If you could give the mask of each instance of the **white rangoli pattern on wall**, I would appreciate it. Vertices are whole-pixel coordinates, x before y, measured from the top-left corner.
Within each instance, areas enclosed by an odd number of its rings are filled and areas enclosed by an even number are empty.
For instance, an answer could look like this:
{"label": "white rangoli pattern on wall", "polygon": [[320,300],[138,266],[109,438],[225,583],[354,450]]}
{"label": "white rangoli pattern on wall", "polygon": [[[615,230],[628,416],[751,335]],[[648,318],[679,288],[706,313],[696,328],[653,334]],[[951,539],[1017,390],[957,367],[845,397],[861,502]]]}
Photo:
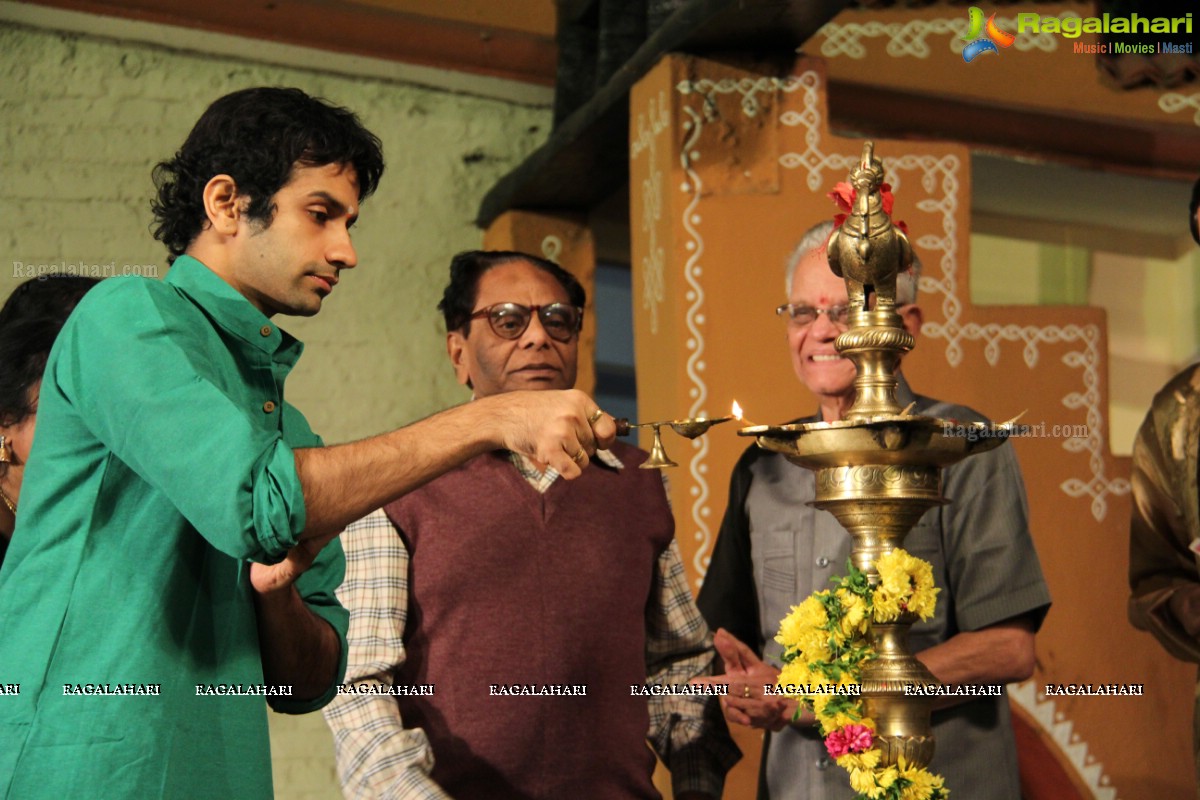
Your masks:
{"label": "white rangoli pattern on wall", "polygon": [[1011,701],[1025,710],[1049,736],[1075,769],[1095,800],[1118,800],[1116,788],[1112,786],[1109,777],[1105,775],[1102,763],[1089,753],[1088,744],[1074,730],[1073,722],[1067,718],[1064,712],[1058,710],[1054,700],[1039,692],[1039,686],[1032,679],[1018,684],[1008,684],[1007,689]]}
{"label": "white rangoli pattern on wall", "polygon": [[1194,124],[1200,127],[1200,94],[1185,95],[1175,92],[1165,92],[1158,101],[1159,108],[1166,113],[1172,114],[1191,109],[1195,110],[1193,117]]}
{"label": "white rangoli pattern on wall", "polygon": [[[740,94],[742,112],[752,118],[762,109],[755,95],[761,92],[794,92],[802,87],[797,79],[764,77],[759,79],[682,81],[675,88],[683,96],[698,95],[702,101],[701,111],[686,105],[681,108],[687,116],[682,128],[688,134],[679,156],[686,178],[679,189],[690,197],[683,212],[682,223],[688,237],[685,247],[688,252],[683,274],[688,285],[684,298],[688,304],[686,320],[689,336],[686,342],[688,350],[687,373],[692,385],[689,389],[689,417],[714,416],[705,408],[708,392],[704,376],[704,290],[701,282],[704,242],[700,229],[701,217],[697,211],[701,199],[702,181],[692,165],[701,155],[695,148],[705,121],[712,121],[717,95]],[[692,564],[700,577],[706,572],[712,547],[710,489],[707,477],[708,466],[705,462],[709,449],[706,436],[692,440],[693,451],[688,465],[691,476],[692,520],[695,526],[694,538],[698,545]]]}
{"label": "white rangoli pattern on wall", "polygon": [[558,258],[562,251],[563,245],[561,238],[555,235],[547,235],[541,243],[541,249],[543,257],[552,262],[558,263]]}
{"label": "white rangoli pattern on wall", "polygon": [[647,235],[647,253],[642,259],[642,305],[649,313],[651,334],[658,334],[659,309],[664,299],[665,271],[665,251],[658,238],[658,224],[662,217],[663,177],[657,158],[657,141],[670,124],[670,110],[665,93],[660,92],[658,98],[651,98],[646,113],[638,115],[635,123],[636,135],[630,145],[630,161],[648,150],[648,173],[641,186],[642,202],[641,230]]}
{"label": "white rangoli pattern on wall", "polygon": [[[887,38],[886,51],[888,56],[928,59],[932,52],[928,37],[951,36],[948,46],[955,53],[960,55],[967,42],[962,38],[967,34],[969,22],[964,9],[963,16],[951,18],[917,19],[886,23],[875,20],[830,22],[818,30],[817,37],[824,37],[820,49],[820,56],[828,57],[845,56],[859,61],[867,56],[866,39]],[[1025,31],[1012,44],[1019,51],[1032,51],[1053,52],[1058,50],[1060,35],[1051,33],[1033,34]],[[1013,33],[1018,29],[1016,17],[997,17],[996,22],[1002,30]],[[1065,11],[1058,15],[1060,19],[1080,17],[1074,11]]]}

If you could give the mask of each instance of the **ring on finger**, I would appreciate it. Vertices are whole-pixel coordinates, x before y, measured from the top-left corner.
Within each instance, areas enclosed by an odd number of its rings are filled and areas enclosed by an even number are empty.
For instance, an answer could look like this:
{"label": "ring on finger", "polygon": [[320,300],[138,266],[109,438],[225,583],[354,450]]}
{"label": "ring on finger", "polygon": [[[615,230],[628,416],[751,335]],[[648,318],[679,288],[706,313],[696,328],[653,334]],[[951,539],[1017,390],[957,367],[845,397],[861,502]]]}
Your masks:
{"label": "ring on finger", "polygon": [[579,464],[586,456],[586,451],[584,448],[580,448],[580,449],[576,455],[572,456],[572,460]]}
{"label": "ring on finger", "polygon": [[747,685],[743,687],[743,698],[748,699],[751,697],[751,688]]}
{"label": "ring on finger", "polygon": [[589,425],[593,425],[597,422],[604,413],[598,406],[595,411],[587,418]]}

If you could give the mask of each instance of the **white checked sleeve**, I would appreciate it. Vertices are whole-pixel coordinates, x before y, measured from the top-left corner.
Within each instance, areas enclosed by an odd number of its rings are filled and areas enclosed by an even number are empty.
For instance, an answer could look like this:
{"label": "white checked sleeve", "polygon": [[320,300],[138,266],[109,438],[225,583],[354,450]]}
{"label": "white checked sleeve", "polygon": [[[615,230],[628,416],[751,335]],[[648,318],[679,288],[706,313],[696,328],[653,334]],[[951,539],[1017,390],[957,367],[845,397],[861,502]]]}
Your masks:
{"label": "white checked sleeve", "polygon": [[[673,792],[677,795],[686,791],[698,791],[716,798],[721,796],[726,772],[741,758],[741,752],[730,736],[716,697],[701,695],[664,695],[649,698],[650,726],[648,738],[656,752],[671,772]],[[713,674],[715,652],[710,633],[691,595],[677,542],[673,541],[659,558],[655,570],[655,582],[647,608],[646,643],[647,684],[684,686],[693,678]]]}
{"label": "white checked sleeve", "polygon": [[451,800],[430,776],[435,757],[423,730],[404,728],[395,698],[385,694],[354,694],[355,685],[392,685],[395,672],[405,663],[405,646],[402,638],[407,614],[409,556],[402,540],[382,509],[350,525],[341,537],[346,556],[346,577],[336,596],[350,612],[346,688],[322,711],[334,734],[337,768],[345,797],[351,800]]}

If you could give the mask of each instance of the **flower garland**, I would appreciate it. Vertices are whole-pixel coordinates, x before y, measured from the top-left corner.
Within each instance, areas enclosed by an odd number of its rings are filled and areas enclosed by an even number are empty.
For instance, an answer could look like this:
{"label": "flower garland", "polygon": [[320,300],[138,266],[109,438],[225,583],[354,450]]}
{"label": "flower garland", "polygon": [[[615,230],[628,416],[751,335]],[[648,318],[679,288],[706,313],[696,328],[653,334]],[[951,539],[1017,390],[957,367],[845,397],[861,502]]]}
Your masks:
{"label": "flower garland", "polygon": [[864,573],[848,563],[848,575],[838,579],[834,589],[813,593],[782,620],[776,639],[784,648],[779,687],[790,694],[790,687],[808,688],[816,684],[835,688],[818,694],[794,693],[801,702],[796,714],[806,707],[813,711],[831,757],[850,774],[850,785],[858,794],[856,800],[945,800],[949,795],[941,777],[901,759],[896,766],[881,767],[882,751],[875,746],[875,722],[866,716],[863,698],[847,687],[859,685],[862,663],[876,656],[866,637],[870,624],[893,622],[905,611],[927,620],[934,612],[938,590],[934,585],[931,564],[897,548],[875,562],[881,581],[873,588]]}

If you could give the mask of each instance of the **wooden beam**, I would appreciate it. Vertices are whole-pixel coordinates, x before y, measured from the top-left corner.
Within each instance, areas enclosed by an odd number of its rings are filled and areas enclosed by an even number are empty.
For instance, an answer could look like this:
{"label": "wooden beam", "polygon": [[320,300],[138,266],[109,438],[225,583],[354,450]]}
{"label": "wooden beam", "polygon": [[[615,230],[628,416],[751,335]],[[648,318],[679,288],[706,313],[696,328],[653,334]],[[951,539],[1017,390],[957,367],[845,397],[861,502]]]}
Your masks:
{"label": "wooden beam", "polygon": [[714,49],[737,50],[743,59],[773,53],[788,56],[847,4],[847,0],[813,0],[805,3],[792,0],[690,0],[653,33],[622,68],[595,95],[554,130],[547,142],[495,185],[482,202],[475,222],[484,229],[501,213],[513,208],[534,209],[587,210],[609,196],[628,180],[629,91],[667,52],[704,53]]}
{"label": "wooden beam", "polygon": [[990,98],[979,102],[840,81],[830,80],[828,99],[832,128],[859,136],[954,141],[1004,154],[1033,156],[1087,169],[1178,179],[1193,180],[1200,157],[1200,138],[1193,128],[1145,123],[1133,119],[1121,120],[1059,115]]}
{"label": "wooden beam", "polygon": [[38,5],[102,15],[204,30],[343,53],[463,71],[547,86],[554,84],[557,48],[552,37],[512,29],[405,13],[374,4],[312,0],[213,0],[198,2],[188,0],[37,0]]}

